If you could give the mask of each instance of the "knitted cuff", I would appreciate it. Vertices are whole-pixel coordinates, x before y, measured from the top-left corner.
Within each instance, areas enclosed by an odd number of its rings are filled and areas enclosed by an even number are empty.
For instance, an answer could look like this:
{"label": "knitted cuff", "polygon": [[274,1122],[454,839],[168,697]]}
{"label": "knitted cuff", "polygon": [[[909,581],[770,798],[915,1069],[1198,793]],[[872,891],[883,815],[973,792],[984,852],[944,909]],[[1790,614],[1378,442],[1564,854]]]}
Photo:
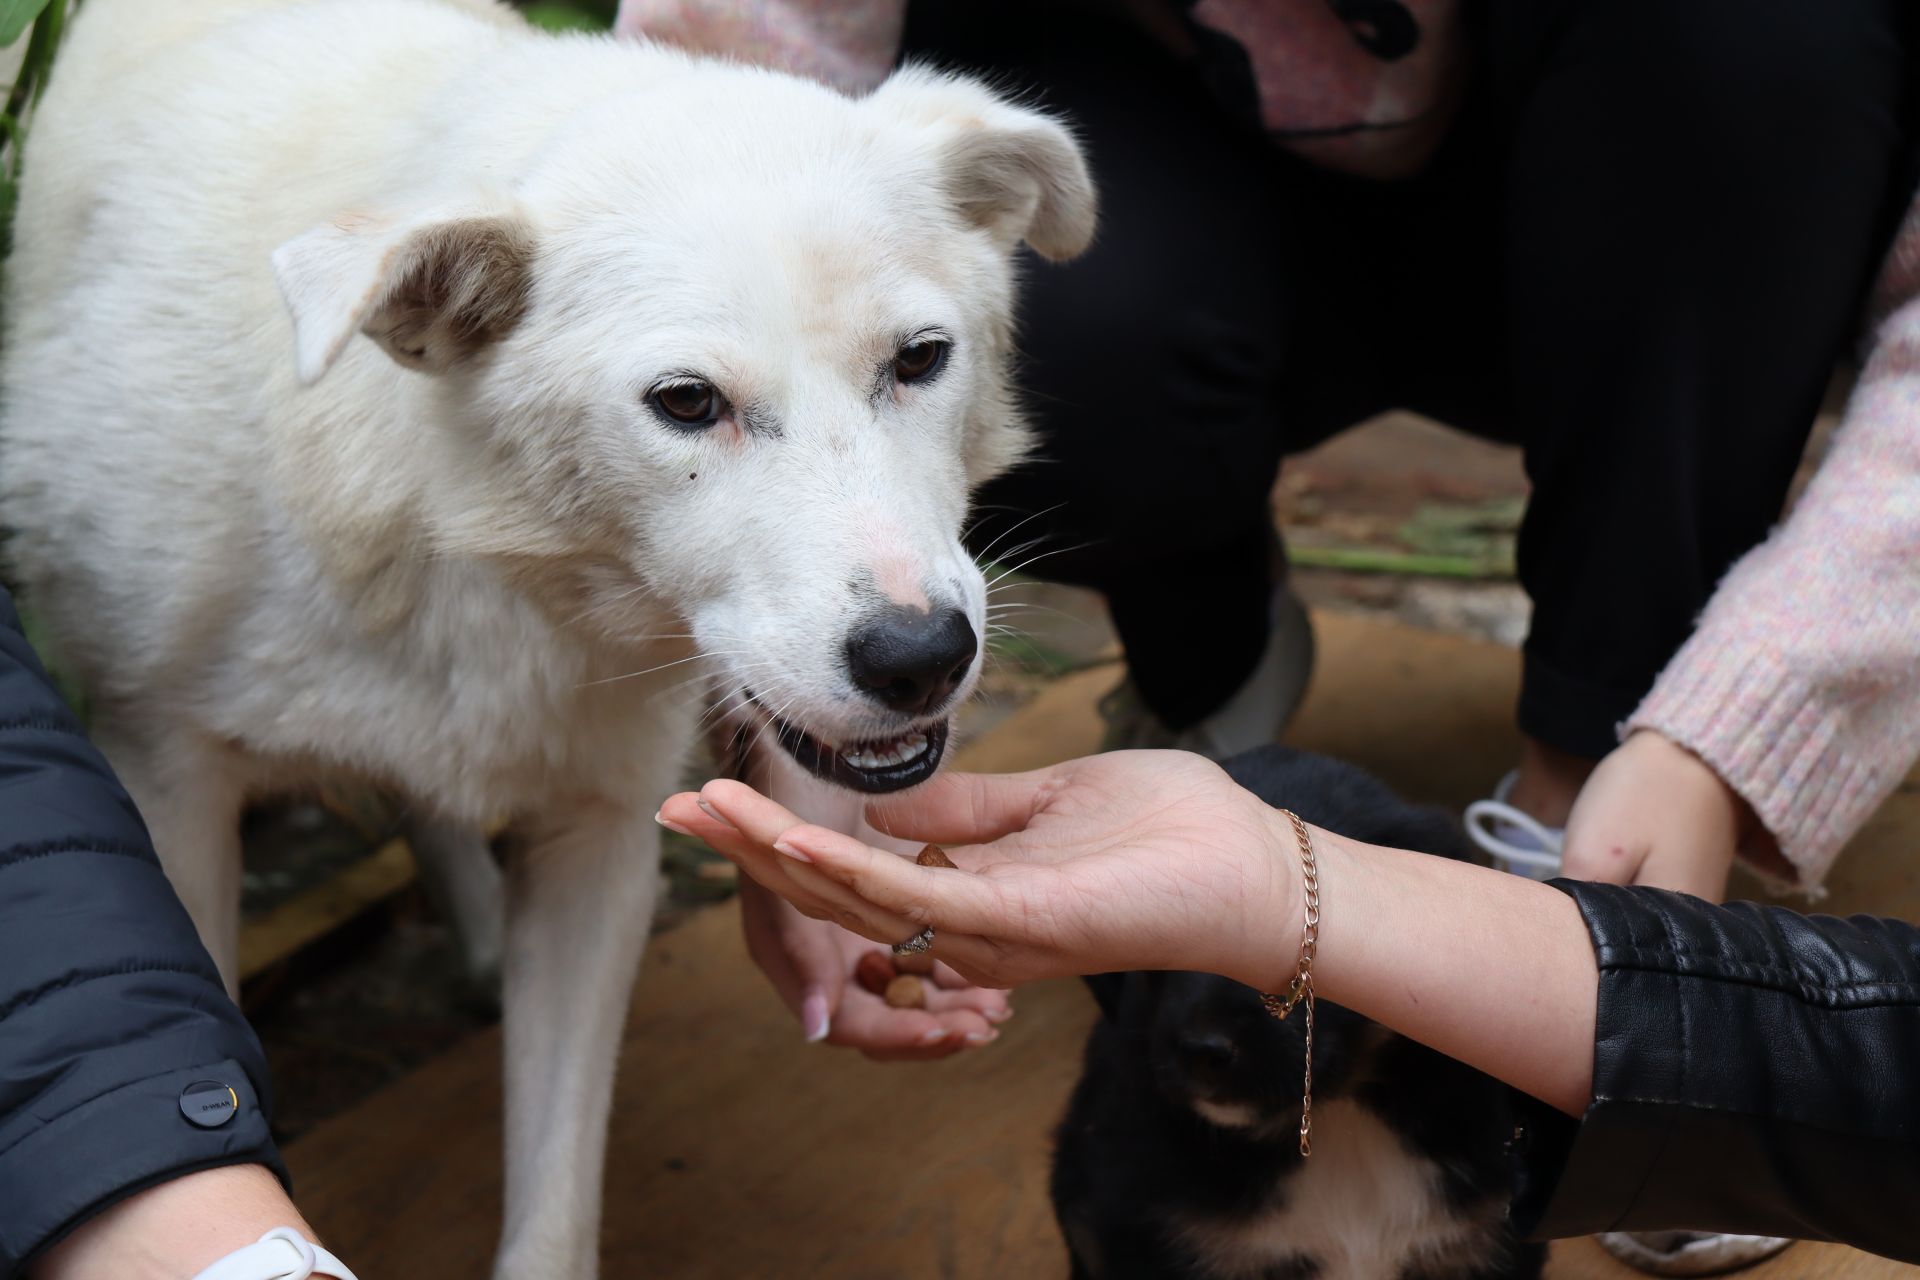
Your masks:
{"label": "knitted cuff", "polygon": [[1701,758],[1752,807],[1798,875],[1793,887],[1815,897],[1841,847],[1872,813],[1889,786],[1874,762],[1847,753],[1840,707],[1770,653],[1748,644],[1716,643],[1704,628],[1679,652],[1623,729],[1654,729]]}

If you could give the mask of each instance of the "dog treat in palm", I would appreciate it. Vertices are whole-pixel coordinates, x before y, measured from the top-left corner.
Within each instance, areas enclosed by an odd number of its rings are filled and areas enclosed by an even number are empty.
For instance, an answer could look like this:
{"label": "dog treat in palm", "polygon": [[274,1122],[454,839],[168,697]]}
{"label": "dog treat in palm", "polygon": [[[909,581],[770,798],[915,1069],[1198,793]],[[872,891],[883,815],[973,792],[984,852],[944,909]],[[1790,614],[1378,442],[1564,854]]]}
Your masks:
{"label": "dog treat in palm", "polygon": [[935,844],[927,843],[916,857],[916,864],[923,867],[932,867],[950,869],[957,869],[956,865],[952,862],[941,848]]}
{"label": "dog treat in palm", "polygon": [[885,991],[885,1001],[890,1007],[898,1009],[924,1009],[926,1005],[926,993],[925,984],[921,977],[910,974],[901,974],[891,981]]}
{"label": "dog treat in palm", "polygon": [[857,961],[854,977],[859,986],[874,995],[883,995],[898,976],[895,965],[885,952],[874,950],[862,954]]}
{"label": "dog treat in palm", "polygon": [[906,954],[892,958],[896,973],[923,976],[932,974],[936,961],[931,955],[923,952]]}

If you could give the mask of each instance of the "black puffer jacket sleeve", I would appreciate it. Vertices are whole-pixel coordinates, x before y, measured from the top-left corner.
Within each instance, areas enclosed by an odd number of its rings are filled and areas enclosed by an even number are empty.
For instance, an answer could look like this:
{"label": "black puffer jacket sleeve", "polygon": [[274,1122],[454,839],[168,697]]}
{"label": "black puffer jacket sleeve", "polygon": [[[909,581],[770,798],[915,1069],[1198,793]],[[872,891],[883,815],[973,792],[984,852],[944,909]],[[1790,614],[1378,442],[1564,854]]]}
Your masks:
{"label": "black puffer jacket sleeve", "polygon": [[0,1280],[18,1276],[27,1260],[95,1213],[133,1192],[200,1168],[262,1162],[286,1180],[266,1124],[267,1080],[263,1050],[233,1004],[157,862],[146,831],[129,798],[61,700],[25,641],[10,600],[0,591]]}
{"label": "black puffer jacket sleeve", "polygon": [[1521,1184],[1515,1226],[1540,1238],[1612,1230],[1687,1228],[1834,1240],[1903,1260],[1920,1262],[1920,929],[1897,920],[1812,916],[1755,904],[1712,905],[1692,897],[1657,890],[1556,881],[1579,905],[1596,949],[1600,973],[1592,1104],[1579,1122],[1533,1103],[1520,1132]]}

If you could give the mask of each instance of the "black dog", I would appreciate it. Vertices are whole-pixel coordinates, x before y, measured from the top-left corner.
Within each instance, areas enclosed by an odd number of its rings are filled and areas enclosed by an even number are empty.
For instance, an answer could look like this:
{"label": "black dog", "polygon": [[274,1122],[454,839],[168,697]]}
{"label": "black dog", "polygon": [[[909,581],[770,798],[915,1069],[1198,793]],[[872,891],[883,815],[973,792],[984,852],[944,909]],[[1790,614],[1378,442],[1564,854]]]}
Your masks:
{"label": "black dog", "polygon": [[[1128,973],[1090,979],[1105,1013],[1087,1045],[1084,1070],[1058,1134],[1051,1193],[1078,1280],[1167,1278],[1273,1280],[1529,1280],[1540,1275],[1546,1251],[1517,1240],[1508,1228],[1510,1111],[1503,1085],[1345,1009],[1322,1001],[1315,1022],[1313,1155],[1303,1160],[1297,1147],[1305,1030],[1301,1010],[1283,1024],[1266,1013],[1255,991],[1225,979],[1192,973]],[[1235,780],[1271,804],[1292,809],[1310,822],[1366,842],[1466,858],[1465,840],[1448,816],[1406,804],[1371,776],[1338,761],[1275,747],[1247,753],[1226,764]]]}

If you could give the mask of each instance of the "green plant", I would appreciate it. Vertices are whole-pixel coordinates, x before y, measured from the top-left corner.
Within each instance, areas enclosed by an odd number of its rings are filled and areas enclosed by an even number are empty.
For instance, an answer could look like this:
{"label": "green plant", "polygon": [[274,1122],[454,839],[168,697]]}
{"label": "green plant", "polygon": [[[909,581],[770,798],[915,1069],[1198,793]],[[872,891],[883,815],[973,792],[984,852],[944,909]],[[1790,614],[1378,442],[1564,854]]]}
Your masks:
{"label": "green plant", "polygon": [[538,0],[521,5],[522,11],[529,21],[546,29],[559,31],[570,30],[604,31],[612,24],[615,7],[613,0]]}
{"label": "green plant", "polygon": [[4,157],[0,159],[0,257],[10,251],[13,214],[17,201],[22,149],[29,112],[45,88],[64,25],[76,0],[0,0],[0,47],[12,47],[26,34],[27,46],[9,90],[0,119],[0,148],[4,148]]}

